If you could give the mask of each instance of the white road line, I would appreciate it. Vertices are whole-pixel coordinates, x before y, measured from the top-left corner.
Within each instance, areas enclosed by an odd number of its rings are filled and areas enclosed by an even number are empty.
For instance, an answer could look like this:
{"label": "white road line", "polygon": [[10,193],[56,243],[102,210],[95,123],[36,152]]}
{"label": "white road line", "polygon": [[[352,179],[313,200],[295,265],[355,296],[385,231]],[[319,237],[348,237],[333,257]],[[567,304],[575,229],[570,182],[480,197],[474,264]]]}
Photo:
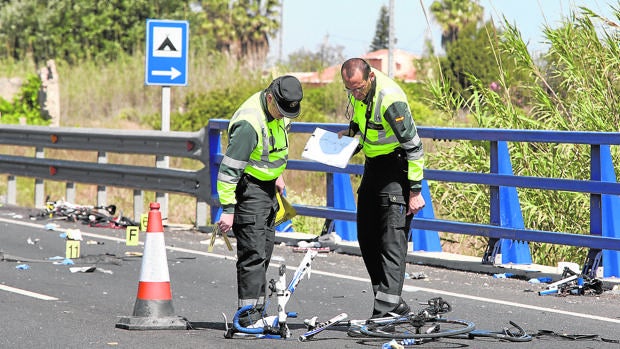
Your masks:
{"label": "white road line", "polygon": [[616,323],[620,324],[620,319],[609,318],[600,316],[586,314],[547,308],[531,305],[520,303],[480,297],[462,294],[439,290],[404,285],[403,291],[413,292],[420,291],[430,292],[461,298],[484,302],[524,308],[546,312],[550,312],[560,314],[602,321]]}
{"label": "white road line", "polygon": [[[620,324],[620,319],[611,318],[574,312],[542,307],[520,303],[480,297],[429,288],[417,287],[406,285],[403,288],[403,292],[416,292],[421,291],[472,300],[489,303],[498,304],[520,308],[524,308],[546,312],[560,314],[582,318]],[[166,246],[168,250],[225,259],[237,259],[234,257],[190,249]],[[312,269],[312,273],[327,276],[355,281],[370,283],[369,278],[364,278],[328,272]],[[103,235],[82,232],[82,235],[97,238],[121,242],[126,240]],[[44,226],[36,224],[0,218],[0,221],[34,227],[39,227],[44,228]],[[295,270],[297,266],[293,267],[288,266],[287,269]],[[279,265],[272,263],[271,266],[279,267]]]}
{"label": "white road line", "polygon": [[16,288],[9,286],[4,285],[0,285],[0,290],[11,292],[18,294],[35,298],[43,300],[58,300],[58,298],[50,296],[21,289]]}

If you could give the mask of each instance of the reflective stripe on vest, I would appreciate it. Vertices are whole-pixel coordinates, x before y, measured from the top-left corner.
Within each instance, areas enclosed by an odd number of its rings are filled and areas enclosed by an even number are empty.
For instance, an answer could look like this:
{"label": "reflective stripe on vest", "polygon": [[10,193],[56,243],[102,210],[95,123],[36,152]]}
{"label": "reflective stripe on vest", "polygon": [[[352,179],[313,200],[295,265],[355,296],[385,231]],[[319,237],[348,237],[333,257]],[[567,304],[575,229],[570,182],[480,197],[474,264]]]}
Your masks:
{"label": "reflective stripe on vest", "polygon": [[[394,101],[401,100],[406,101],[406,96],[401,88],[383,74],[373,68],[376,78],[376,89],[371,119],[371,123],[367,128],[365,116],[366,108],[359,106],[355,109],[355,119],[360,127],[360,130],[367,133],[364,140],[364,153],[368,156],[372,157],[390,153],[395,149],[400,146],[400,144],[389,124],[382,116],[383,105],[391,105]],[[353,105],[357,102],[351,96]]]}
{"label": "reflective stripe on vest", "polygon": [[[260,100],[261,92],[259,92],[246,101],[233,116],[229,126],[229,130],[234,123],[243,120],[250,123],[258,135],[258,144],[251,154],[245,172],[260,180],[266,181],[275,179],[283,172],[287,162],[288,156],[288,147],[274,151],[271,146],[275,147],[278,144],[287,143],[285,126],[288,124],[285,120],[275,120],[267,124],[266,117],[263,113]],[[270,140],[269,133],[270,129],[273,136],[273,144],[270,145]],[[277,136],[273,134],[272,127],[277,129]],[[279,132],[281,127],[284,132]]]}

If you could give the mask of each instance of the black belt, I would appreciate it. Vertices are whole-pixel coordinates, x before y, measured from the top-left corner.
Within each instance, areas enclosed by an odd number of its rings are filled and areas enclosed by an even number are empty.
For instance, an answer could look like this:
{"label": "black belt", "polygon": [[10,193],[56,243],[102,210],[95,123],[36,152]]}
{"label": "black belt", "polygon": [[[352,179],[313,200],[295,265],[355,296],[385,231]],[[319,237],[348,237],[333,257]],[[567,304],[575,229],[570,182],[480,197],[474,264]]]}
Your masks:
{"label": "black belt", "polygon": [[267,185],[274,184],[276,180],[277,179],[268,180],[266,181],[260,180],[248,174],[244,174],[242,177],[243,180],[244,178],[249,182],[259,185]]}
{"label": "black belt", "polygon": [[366,161],[371,164],[380,163],[387,161],[392,161],[396,159],[398,159],[402,160],[402,159],[406,160],[406,155],[405,150],[399,147],[400,148],[396,148],[393,152],[386,154],[379,155],[375,157],[369,158],[371,157],[366,157]]}

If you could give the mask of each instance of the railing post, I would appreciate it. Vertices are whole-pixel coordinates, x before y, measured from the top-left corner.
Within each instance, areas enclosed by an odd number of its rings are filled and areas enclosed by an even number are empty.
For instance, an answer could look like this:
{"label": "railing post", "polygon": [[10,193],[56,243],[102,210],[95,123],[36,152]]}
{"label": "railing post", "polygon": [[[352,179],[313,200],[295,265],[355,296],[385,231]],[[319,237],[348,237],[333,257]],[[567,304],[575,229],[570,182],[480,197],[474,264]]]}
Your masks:
{"label": "railing post", "polygon": [[[168,220],[169,202],[169,194],[166,192],[155,192],[156,200],[160,205],[160,211],[162,216],[164,220]],[[156,167],[165,169],[169,168],[169,156],[156,156]]]}
{"label": "railing post", "polygon": [[[489,185],[490,195],[490,224],[496,226],[500,226],[501,222],[500,213],[500,203],[499,186]],[[496,255],[499,251],[499,239],[495,238],[489,238],[488,244],[482,259],[482,264],[494,264]],[[498,141],[490,141],[490,173],[495,174],[499,173],[499,168]]]}
{"label": "railing post", "polygon": [[140,222],[141,220],[141,214],[146,213],[144,210],[144,198],[143,191],[138,189],[134,189],[133,192],[133,209],[134,213],[133,218],[135,222]]}
{"label": "railing post", "polygon": [[16,177],[10,174],[7,178],[7,192],[6,203],[10,205],[16,205],[17,201],[16,198],[17,194],[17,190]]}
{"label": "railing post", "polygon": [[76,194],[75,183],[73,182],[67,182],[65,185],[65,193],[66,201],[69,202],[74,203],[76,199]]}
{"label": "railing post", "polygon": [[[107,200],[106,187],[102,185],[97,185],[97,206],[106,206],[107,204]],[[106,164],[108,163],[107,154],[106,152],[98,152],[97,157],[97,162],[100,164]]]}
{"label": "railing post", "polygon": [[[620,198],[613,195],[603,195],[596,193],[590,193],[590,235],[595,235],[609,237],[620,237],[620,222],[614,213],[620,206]],[[603,277],[616,277],[620,276],[620,253],[616,251],[596,249],[589,249],[588,254],[583,266],[582,273],[591,277],[596,277],[598,267],[603,266]],[[595,181],[616,182],[616,176],[613,164],[609,145],[599,145],[593,144],[591,147],[591,180]]]}
{"label": "railing post", "polygon": [[207,221],[207,216],[208,206],[206,202],[199,199],[197,199],[196,202],[196,211],[195,218],[196,216],[195,226],[196,228],[200,226],[206,225]]}
{"label": "railing post", "polygon": [[[35,178],[35,195],[34,199],[36,208],[45,208],[44,187],[44,183],[43,179]],[[45,158],[44,149],[40,147],[36,147],[35,152],[35,158]]]}

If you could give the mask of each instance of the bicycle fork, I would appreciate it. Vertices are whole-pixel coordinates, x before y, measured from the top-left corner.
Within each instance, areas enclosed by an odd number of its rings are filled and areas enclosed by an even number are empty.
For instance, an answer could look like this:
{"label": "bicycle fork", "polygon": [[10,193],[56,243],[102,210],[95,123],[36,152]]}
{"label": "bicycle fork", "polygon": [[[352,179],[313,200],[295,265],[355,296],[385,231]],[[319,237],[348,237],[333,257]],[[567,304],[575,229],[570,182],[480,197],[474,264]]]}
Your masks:
{"label": "bicycle fork", "polygon": [[317,251],[308,250],[295,272],[291,281],[286,288],[286,265],[281,265],[279,269],[279,276],[277,281],[272,280],[270,287],[271,291],[276,293],[278,306],[278,313],[279,333],[282,338],[290,338],[292,335],[286,323],[288,315],[285,308],[287,303],[301,280],[307,273],[310,277],[311,265],[312,261],[318,253]]}

